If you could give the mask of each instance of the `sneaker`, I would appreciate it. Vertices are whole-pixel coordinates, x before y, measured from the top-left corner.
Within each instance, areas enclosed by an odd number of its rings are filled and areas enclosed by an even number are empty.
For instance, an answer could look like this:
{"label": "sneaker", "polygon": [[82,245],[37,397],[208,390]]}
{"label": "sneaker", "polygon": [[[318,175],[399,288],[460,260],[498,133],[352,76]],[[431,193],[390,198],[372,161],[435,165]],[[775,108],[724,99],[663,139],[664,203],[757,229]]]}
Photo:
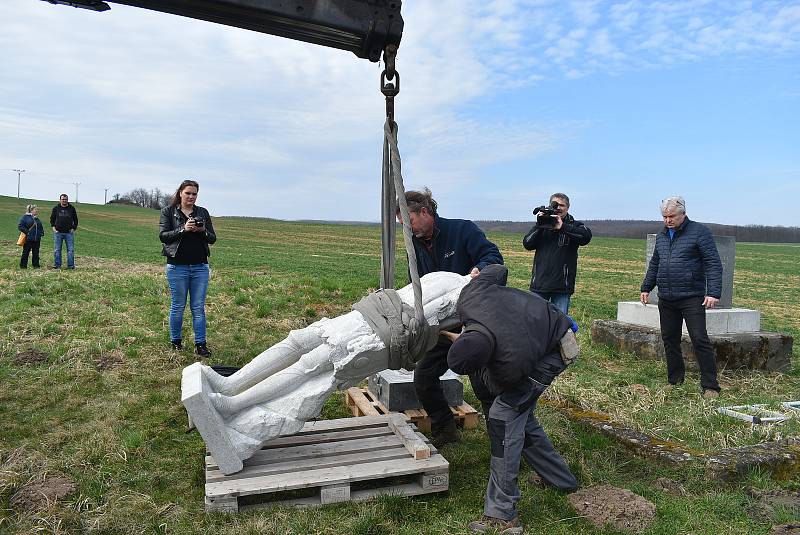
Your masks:
{"label": "sneaker", "polygon": [[524,533],[524,529],[520,522],[518,516],[508,521],[484,515],[479,519],[469,523],[468,528],[472,533],[483,533],[491,530],[503,535],[520,535]]}
{"label": "sneaker", "polygon": [[182,342],[181,338],[176,340],[171,340],[172,349],[175,350],[179,351],[183,349],[182,346]]}
{"label": "sneaker", "polygon": [[705,389],[703,392],[702,397],[706,399],[713,399],[719,397],[720,394],[719,391],[714,390],[710,389]]}
{"label": "sneaker", "polygon": [[447,444],[460,442],[460,436],[455,421],[452,420],[442,427],[432,429],[431,443],[438,449]]}
{"label": "sneaker", "polygon": [[207,357],[211,356],[211,352],[207,347],[205,342],[200,342],[202,343],[195,343],[195,353],[200,356],[203,357]]}

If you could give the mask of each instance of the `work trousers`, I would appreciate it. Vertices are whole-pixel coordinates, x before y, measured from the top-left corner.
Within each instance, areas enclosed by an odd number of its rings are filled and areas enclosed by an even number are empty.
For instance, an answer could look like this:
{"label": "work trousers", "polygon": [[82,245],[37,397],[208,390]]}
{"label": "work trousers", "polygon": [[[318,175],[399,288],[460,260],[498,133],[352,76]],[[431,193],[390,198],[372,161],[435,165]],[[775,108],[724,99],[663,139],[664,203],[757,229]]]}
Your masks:
{"label": "work trousers", "polygon": [[707,333],[706,324],[706,312],[703,302],[704,298],[700,296],[674,300],[668,300],[659,296],[658,309],[659,307],[661,333],[665,351],[668,380],[670,384],[679,384],[684,381],[685,373],[685,364],[681,349],[682,323],[685,321],[700,370],[700,380],[702,388],[711,390],[720,391],[720,387],[717,380],[717,369],[714,351]]}
{"label": "work trousers", "polygon": [[520,461],[523,457],[532,469],[536,471],[547,484],[564,491],[574,491],[577,487],[577,481],[564,460],[556,451],[534,414],[536,401],[548,386],[528,378],[512,391],[504,392],[495,399],[488,413],[487,426],[491,447],[490,474],[485,498],[484,515],[508,521],[517,516],[516,505],[520,498],[518,479]]}
{"label": "work trousers", "polygon": [[39,254],[40,248],[40,241],[35,241],[27,240],[23,246],[20,261],[20,268],[27,268],[29,255],[31,257],[32,268],[40,268],[40,262]]}
{"label": "work trousers", "polygon": [[[448,369],[447,354],[452,344],[447,338],[440,336],[436,346],[423,357],[416,365],[414,372],[414,385],[417,397],[431,419],[431,427],[433,431],[443,428],[455,420],[445,397],[441,383],[440,378]],[[488,409],[495,398],[477,376],[470,375],[470,380],[475,394],[481,402],[484,409],[484,414],[488,414]]]}

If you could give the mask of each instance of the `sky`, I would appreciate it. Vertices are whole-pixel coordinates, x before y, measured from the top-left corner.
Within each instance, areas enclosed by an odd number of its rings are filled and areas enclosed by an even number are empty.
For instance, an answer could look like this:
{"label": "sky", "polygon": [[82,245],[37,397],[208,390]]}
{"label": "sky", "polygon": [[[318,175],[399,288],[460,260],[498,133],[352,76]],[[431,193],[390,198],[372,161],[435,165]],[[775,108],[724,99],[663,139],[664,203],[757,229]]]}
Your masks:
{"label": "sky", "polygon": [[[800,226],[800,1],[682,1],[404,0],[401,12],[406,25],[396,62],[402,83],[395,104],[405,189],[431,188],[442,216],[480,220],[532,221],[531,210],[557,191],[569,194],[572,214],[579,219],[658,219],[660,199],[675,194],[685,196],[689,218],[713,223]],[[62,191],[81,202],[94,203],[139,187],[173,191],[185,177],[200,182],[199,202],[214,215],[357,221],[379,221],[384,102],[378,86],[382,66],[340,50],[112,3],[110,11],[99,13],[33,0],[2,0],[0,8],[0,195],[17,196],[18,169],[22,169],[21,197],[55,200]]]}

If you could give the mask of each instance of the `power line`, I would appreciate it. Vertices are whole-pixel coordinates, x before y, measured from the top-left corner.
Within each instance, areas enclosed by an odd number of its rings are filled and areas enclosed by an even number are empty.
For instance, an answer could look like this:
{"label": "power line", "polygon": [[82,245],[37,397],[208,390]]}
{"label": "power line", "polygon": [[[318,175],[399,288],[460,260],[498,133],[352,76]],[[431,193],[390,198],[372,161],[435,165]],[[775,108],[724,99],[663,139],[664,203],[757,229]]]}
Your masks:
{"label": "power line", "polygon": [[80,185],[83,183],[75,181],[77,182],[73,182],[73,183],[75,186],[76,192],[75,197],[75,201],[76,205],[79,201],[78,198],[79,185]]}

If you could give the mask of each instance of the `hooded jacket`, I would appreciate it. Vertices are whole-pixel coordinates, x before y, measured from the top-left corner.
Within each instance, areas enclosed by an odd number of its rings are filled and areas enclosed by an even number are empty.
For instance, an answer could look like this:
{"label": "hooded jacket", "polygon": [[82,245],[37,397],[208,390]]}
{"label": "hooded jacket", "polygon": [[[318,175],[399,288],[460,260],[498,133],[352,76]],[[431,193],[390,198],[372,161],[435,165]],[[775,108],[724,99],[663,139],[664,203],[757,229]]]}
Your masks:
{"label": "hooded jacket", "polygon": [[[493,340],[493,351],[485,369],[482,373],[484,381],[492,391],[499,392],[512,387],[527,377],[531,377],[537,362],[546,356],[556,356],[560,361],[559,341],[572,325],[572,321],[550,303],[535,294],[506,286],[508,269],[501,265],[489,265],[461,291],[457,306],[457,310],[465,327],[465,332],[476,330]],[[447,361],[456,372],[454,366],[459,367],[459,363]]]}
{"label": "hooded jacket", "polygon": [[78,228],[78,218],[76,210],[73,205],[68,203],[65,207],[59,203],[52,208],[50,219],[50,226],[55,228],[57,232],[66,233]]}
{"label": "hooded jacket", "polygon": [[722,265],[713,236],[708,228],[701,224],[687,219],[676,229],[674,236],[671,240],[666,226],[656,237],[655,247],[641,288],[641,292],[650,292],[657,284],[659,299],[674,300],[707,295],[719,299],[721,295],[722,277]]}

